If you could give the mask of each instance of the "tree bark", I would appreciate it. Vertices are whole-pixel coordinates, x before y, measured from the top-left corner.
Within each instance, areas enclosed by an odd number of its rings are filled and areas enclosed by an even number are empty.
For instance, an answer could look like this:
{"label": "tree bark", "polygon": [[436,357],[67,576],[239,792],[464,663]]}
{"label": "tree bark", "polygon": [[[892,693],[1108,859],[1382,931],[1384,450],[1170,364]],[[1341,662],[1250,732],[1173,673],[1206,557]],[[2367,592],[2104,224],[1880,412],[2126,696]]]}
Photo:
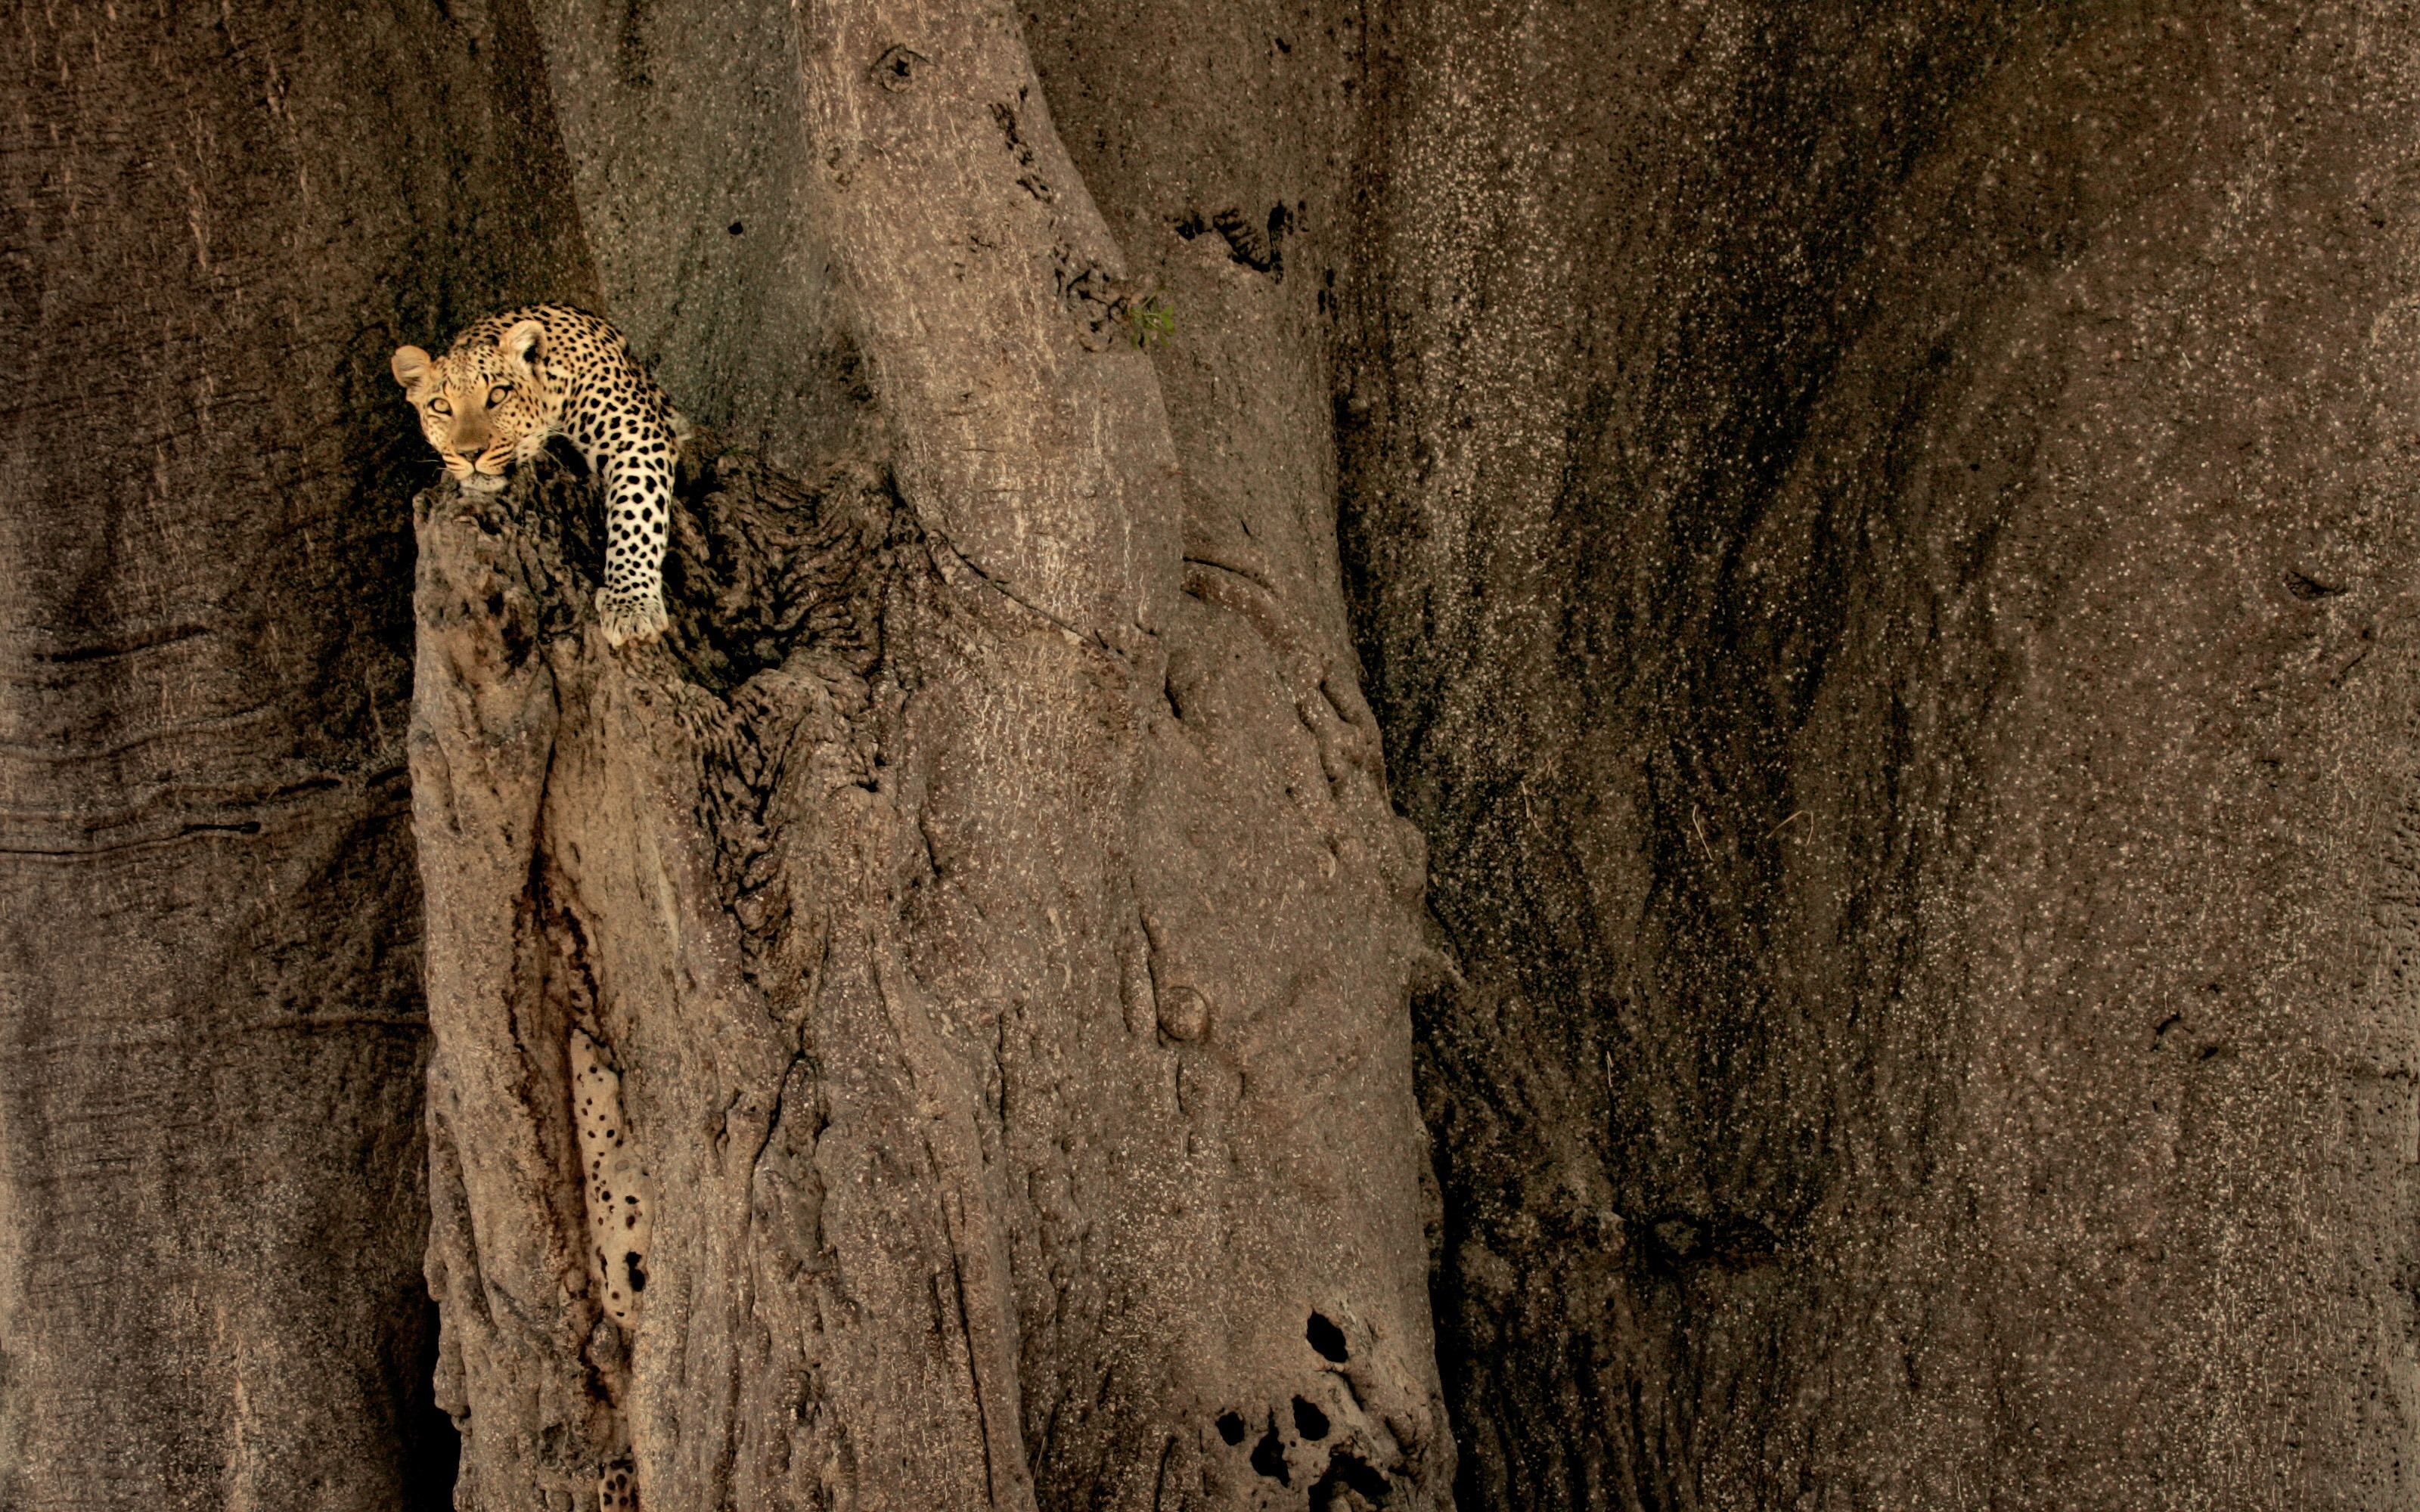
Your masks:
{"label": "tree bark", "polygon": [[[0,632],[0,1505],[555,1507],[1789,1507],[2406,1505],[2414,1458],[2412,707],[2412,16],[2392,6],[1706,3],[1060,4],[1014,14],[934,0],[384,0],[367,11],[250,0],[187,14],[119,4],[29,9],[0,43],[5,540],[16,567]],[[383,371],[388,351],[538,297],[612,316],[709,438],[684,469],[667,644],[610,654],[594,635],[595,487],[551,460],[480,499],[441,485]]]}
{"label": "tree bark", "polygon": [[386,354],[406,333],[535,292],[581,293],[586,280],[527,19],[511,4],[456,16],[404,2],[348,9],[336,45],[325,8],[280,1],[203,8],[70,3],[14,11],[0,44],[0,324],[9,360],[0,408],[0,1505],[386,1508],[443,1504],[452,1438],[427,1402],[435,1325],[420,1278],[426,1215],[418,1113],[426,1041],[402,739],[408,692],[408,496],[427,468],[390,413]]}
{"label": "tree bark", "polygon": [[[443,488],[422,500],[413,785],[429,919],[437,1284],[447,1327],[440,1394],[465,1429],[463,1505],[588,1504],[626,1458],[643,1506],[1446,1505],[1452,1464],[1430,1345],[1405,981],[1419,962],[1418,837],[1388,809],[1372,721],[1354,684],[1333,574],[1295,560],[1187,554],[1184,481],[1149,362],[1125,335],[1120,255],[1059,143],[1016,29],[980,8],[832,6],[799,12],[819,224],[898,481],[793,495],[759,462],[739,502],[714,461],[691,486],[700,522],[676,549],[682,638],[660,656],[609,658],[576,615],[594,564],[547,533],[577,489],[473,505]],[[643,1302],[628,1331],[608,1319],[587,1257],[570,1091],[572,1030],[605,1047],[656,1193]],[[701,649],[788,601],[799,572],[837,585],[736,662]],[[784,531],[830,533],[810,564],[765,551]]]}
{"label": "tree bark", "polygon": [[1637,6],[1618,11],[1517,4],[1410,8],[1380,65],[1386,99],[1340,387],[1369,418],[1347,427],[1347,550],[1398,795],[1433,841],[1432,903],[1468,983],[1421,999],[1422,1088],[1446,1190],[1440,1339],[1471,1507],[2409,1505],[2412,1496],[2413,1010],[2401,965],[2411,934],[2411,197],[2412,16],[2396,8],[2054,7]]}

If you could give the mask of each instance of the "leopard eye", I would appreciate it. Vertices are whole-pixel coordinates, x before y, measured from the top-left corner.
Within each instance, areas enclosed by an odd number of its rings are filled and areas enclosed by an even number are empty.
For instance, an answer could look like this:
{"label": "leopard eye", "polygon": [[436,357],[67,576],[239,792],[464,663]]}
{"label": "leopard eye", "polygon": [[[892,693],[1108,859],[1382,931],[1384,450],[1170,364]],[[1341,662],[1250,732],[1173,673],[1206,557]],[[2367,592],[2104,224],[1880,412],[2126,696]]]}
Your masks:
{"label": "leopard eye", "polygon": [[513,386],[509,383],[500,383],[491,388],[488,397],[489,408],[493,408],[503,402],[504,398],[511,393]]}
{"label": "leopard eye", "polygon": [[442,397],[431,399],[429,407],[433,412],[442,415],[449,415],[453,412],[449,402]]}

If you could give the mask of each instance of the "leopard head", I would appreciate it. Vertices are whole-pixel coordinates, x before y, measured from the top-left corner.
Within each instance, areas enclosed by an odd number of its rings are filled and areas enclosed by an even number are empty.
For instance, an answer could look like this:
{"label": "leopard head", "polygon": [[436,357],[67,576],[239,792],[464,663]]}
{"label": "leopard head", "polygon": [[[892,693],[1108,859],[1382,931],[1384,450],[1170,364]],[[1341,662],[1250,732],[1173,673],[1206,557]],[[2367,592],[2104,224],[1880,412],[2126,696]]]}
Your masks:
{"label": "leopard head", "polygon": [[514,326],[499,342],[460,342],[440,358],[410,345],[397,349],[392,360],[393,374],[420,415],[424,434],[442,457],[450,475],[473,486],[502,474],[507,465],[526,454],[526,441],[542,440],[537,363],[542,360],[543,329],[533,319]]}

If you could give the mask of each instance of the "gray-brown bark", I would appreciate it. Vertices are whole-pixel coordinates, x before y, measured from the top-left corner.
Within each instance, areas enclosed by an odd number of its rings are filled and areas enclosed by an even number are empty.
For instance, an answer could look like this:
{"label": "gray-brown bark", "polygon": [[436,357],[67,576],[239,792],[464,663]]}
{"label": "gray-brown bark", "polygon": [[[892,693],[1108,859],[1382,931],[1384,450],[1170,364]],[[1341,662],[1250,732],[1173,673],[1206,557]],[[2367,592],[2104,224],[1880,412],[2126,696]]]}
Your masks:
{"label": "gray-brown bark", "polygon": [[2409,1506],[2413,1494],[2412,858],[2412,14],[2397,8],[1918,6],[1624,7],[1423,6],[1396,33],[1342,389],[1369,405],[1349,439],[1350,528],[1371,666],[1400,796],[1433,840],[1433,902],[1470,985],[1423,999],[1424,1088],[1447,1193],[1439,1332],[1473,1506]]}
{"label": "gray-brown bark", "polygon": [[383,353],[401,338],[508,297],[582,285],[526,23],[511,5],[456,22],[411,3],[350,8],[336,46],[323,7],[279,3],[194,8],[70,3],[11,10],[0,51],[0,327],[8,372],[0,398],[0,1506],[417,1507],[442,1504],[451,1443],[427,1395],[433,1325],[424,1290],[418,925],[402,748],[408,664],[409,494],[427,472],[388,413]]}
{"label": "gray-brown bark", "polygon": [[[645,1505],[1051,1505],[1441,1504],[1451,1464],[1429,1346],[1404,983],[1418,958],[1419,842],[1386,806],[1373,729],[1351,675],[1329,554],[1192,551],[1181,538],[1185,491],[1149,363],[1115,323],[1119,257],[1051,129],[1016,33],[978,9],[802,11],[801,54],[830,260],[899,467],[902,545],[861,569],[883,584],[871,661],[817,674],[831,626],[774,649],[755,676],[708,690],[673,657],[621,663],[542,622],[582,597],[536,536],[562,501],[473,518],[442,491],[424,514],[414,783],[428,897],[439,1281],[447,1317],[445,1399],[465,1423],[467,1505],[517,1505],[533,1484],[576,1499],[627,1451]],[[629,1335],[601,1321],[582,1256],[564,1042],[574,1021],[618,1061],[631,1129],[659,1190],[644,1309]],[[715,605],[714,620],[753,604],[777,573]]]}
{"label": "gray-brown bark", "polygon": [[[697,493],[700,527],[674,545],[680,651],[626,666],[569,612],[587,593],[554,522],[595,507],[579,484],[524,479],[502,501],[424,495],[413,784],[428,908],[436,1230],[430,1271],[447,1319],[440,1396],[465,1427],[463,1505],[529,1505],[533,1487],[576,1504],[627,1454],[646,1506],[1032,1505],[1036,1479],[1054,1504],[1240,1504],[1259,1484],[1390,1487],[1393,1505],[1419,1506],[1449,1465],[1426,1357],[1406,1035],[1396,982],[1410,947],[1370,922],[1401,906],[1415,871],[1376,872],[1372,842],[1401,842],[1352,724],[1325,707],[1298,634],[1267,602],[1206,580],[1174,643],[1196,658],[1209,635],[1231,667],[1171,671],[1183,709],[1141,716],[1113,657],[1004,594],[858,477],[809,501],[759,468]],[[628,1335],[602,1318],[583,1261],[566,1048],[574,1025],[612,1049],[659,1198],[643,1310]],[[1332,847],[1273,908],[1287,842]],[[1202,858],[1212,817],[1271,839]],[[1346,907],[1376,958],[1333,962]]]}
{"label": "gray-brown bark", "polygon": [[[446,1320],[439,1395],[463,1424],[462,1505],[579,1507],[623,1456],[656,1506],[1348,1506],[1354,1502],[1485,1507],[2405,1505],[2414,1451],[2410,762],[2411,14],[2391,7],[1660,4],[974,6],[566,0],[344,11],[272,0],[194,14],[44,6],[0,41],[8,436],[0,484],[0,1504],[380,1508],[433,1501],[420,1233]],[[671,648],[608,656],[587,620],[591,487],[549,464],[496,501],[422,495],[418,618],[406,613],[406,500],[434,473],[381,372],[387,350],[531,297],[572,298],[620,320],[682,406],[753,453],[690,470]],[[568,1075],[575,1027],[601,1045],[655,1198],[635,1329],[600,1318]],[[400,782],[406,642],[418,635],[413,791],[427,906],[432,1215],[418,1176],[421,919]],[[1139,355],[1117,301],[1158,293],[1174,337]],[[1416,1159],[1407,982],[1436,1176]],[[1421,874],[1450,965],[1418,943]]]}

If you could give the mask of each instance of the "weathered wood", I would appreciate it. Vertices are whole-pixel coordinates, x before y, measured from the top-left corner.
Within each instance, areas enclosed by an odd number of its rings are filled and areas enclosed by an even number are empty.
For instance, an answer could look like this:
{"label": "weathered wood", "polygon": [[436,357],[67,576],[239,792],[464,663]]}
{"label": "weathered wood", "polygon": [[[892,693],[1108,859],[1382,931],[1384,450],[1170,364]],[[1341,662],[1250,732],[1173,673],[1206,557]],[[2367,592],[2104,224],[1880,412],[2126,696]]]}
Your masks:
{"label": "weathered wood", "polygon": [[[586,618],[594,486],[538,464],[502,496],[424,495],[413,757],[428,929],[437,1227],[429,1264],[446,1318],[441,1399],[463,1422],[465,1505],[574,1504],[627,1458],[645,1507],[1027,1505],[1093,1488],[1117,1504],[1234,1504],[1269,1478],[1307,1489],[1342,1454],[1418,1506],[1445,1449],[1418,1305],[1403,933],[1368,927],[1404,904],[1416,870],[1384,884],[1343,828],[1316,855],[1286,837],[1306,779],[1342,792],[1386,838],[1401,832],[1345,720],[1323,775],[1312,724],[1264,678],[1314,666],[1273,607],[1216,579],[1196,584],[1199,621],[1225,632],[1242,674],[1176,672],[1202,742],[1243,768],[1229,776],[1143,745],[1119,662],[971,573],[862,469],[811,495],[739,456],[689,475],[669,568],[672,645],[608,656]],[[628,1127],[657,1192],[644,1302],[628,1334],[602,1316],[585,1256],[566,1066],[574,1026],[614,1060]],[[1286,919],[1326,895],[1351,907],[1357,943]],[[1212,821],[1267,828],[1278,851],[1201,851]],[[1337,1319],[1352,1363],[1322,1357],[1306,1336],[1313,1312]],[[1218,1419],[1249,1414],[1253,1443],[1229,1444]],[[1295,1426],[1294,1399],[1320,1403],[1321,1434]],[[1391,1095],[1398,1117],[1372,1125],[1361,1110]]]}
{"label": "weathered wood", "polygon": [[[466,1507],[585,1508],[623,1481],[658,1507],[1646,1507],[2408,1505],[2415,1443],[2411,792],[2411,16],[2396,7],[1691,4],[832,3],[236,3],[198,10],[32,7],[0,40],[0,320],[13,377],[0,402],[0,1502],[11,1507],[438,1505],[413,1088],[428,983],[428,1262]],[[614,316],[692,414],[748,444],[688,476],[667,647],[608,656],[588,624],[592,486],[549,464],[496,500],[422,495],[417,622],[404,612],[406,501],[433,475],[381,366],[489,309],[551,296]],[[615,1257],[573,1132],[575,1042],[646,1175],[648,1242]],[[417,637],[412,835],[403,825],[406,643]],[[597,1308],[600,1278],[643,1275],[626,1332]],[[1125,318],[1148,297],[1175,325],[1148,354]]]}

